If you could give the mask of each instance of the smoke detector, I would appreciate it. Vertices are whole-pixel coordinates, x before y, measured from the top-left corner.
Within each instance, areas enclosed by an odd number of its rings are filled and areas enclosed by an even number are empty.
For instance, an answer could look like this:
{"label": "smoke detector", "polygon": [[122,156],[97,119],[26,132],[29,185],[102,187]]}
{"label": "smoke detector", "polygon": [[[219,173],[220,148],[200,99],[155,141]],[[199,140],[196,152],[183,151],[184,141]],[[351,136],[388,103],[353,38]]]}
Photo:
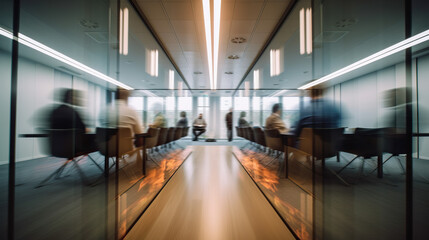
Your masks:
{"label": "smoke detector", "polygon": [[246,42],[246,39],[242,37],[235,37],[231,39],[231,42],[234,43],[240,44]]}
{"label": "smoke detector", "polygon": [[228,59],[230,59],[234,60],[239,59],[239,56],[237,55],[232,55],[228,56]]}

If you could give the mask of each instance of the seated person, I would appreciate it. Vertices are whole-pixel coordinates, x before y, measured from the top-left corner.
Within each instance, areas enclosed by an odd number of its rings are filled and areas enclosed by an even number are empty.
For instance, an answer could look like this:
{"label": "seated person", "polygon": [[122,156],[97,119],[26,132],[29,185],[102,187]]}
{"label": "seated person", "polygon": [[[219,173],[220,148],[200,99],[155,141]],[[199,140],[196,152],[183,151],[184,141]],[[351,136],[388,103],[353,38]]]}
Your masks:
{"label": "seated person", "polygon": [[296,122],[294,134],[299,137],[303,128],[338,128],[340,124],[341,118],[340,110],[336,107],[334,103],[328,100],[323,98],[322,90],[316,89],[312,90],[312,94],[310,104],[305,107],[300,114],[301,118]]}
{"label": "seated person", "polygon": [[188,121],[186,117],[186,112],[184,111],[183,110],[180,114],[180,118],[181,116],[180,120],[176,123],[176,127],[181,127],[183,128],[188,127]]}
{"label": "seated person", "polygon": [[77,90],[69,89],[63,89],[60,91],[62,104],[54,108],[49,115],[49,128],[54,130],[56,129],[60,130],[74,129],[79,136],[76,136],[76,139],[80,139],[80,141],[76,141],[75,146],[75,153],[81,152],[96,151],[94,137],[90,135],[84,135],[89,131],[83,121],[79,112],[75,110],[74,106],[82,106],[81,92]]}
{"label": "seated person", "polygon": [[240,117],[238,121],[238,127],[248,127],[251,125],[246,121],[245,116],[246,118],[246,112],[242,111],[240,114]]}
{"label": "seated person", "polygon": [[274,104],[272,108],[272,113],[266,120],[265,125],[265,129],[269,130],[272,129],[278,129],[280,133],[285,133],[289,132],[280,116],[281,112],[281,104],[277,103],[278,104]]}
{"label": "seated person", "polygon": [[[132,108],[128,106],[128,98],[130,94],[130,91],[121,88],[118,92],[116,99],[116,103],[107,109],[101,110],[100,119],[100,123],[102,127],[117,128],[117,127],[126,128],[130,128],[132,131],[132,135],[143,133],[143,129],[142,122],[137,112]],[[136,142],[136,145],[140,146],[142,142]]]}
{"label": "seated person", "polygon": [[154,122],[152,124],[148,125],[153,128],[166,128],[167,126],[167,122],[164,116],[161,112],[158,112],[155,116]]}
{"label": "seated person", "polygon": [[198,137],[206,131],[206,125],[207,125],[205,120],[203,119],[203,115],[200,113],[198,118],[194,120],[193,125],[193,131],[194,137],[193,141],[198,141]]}

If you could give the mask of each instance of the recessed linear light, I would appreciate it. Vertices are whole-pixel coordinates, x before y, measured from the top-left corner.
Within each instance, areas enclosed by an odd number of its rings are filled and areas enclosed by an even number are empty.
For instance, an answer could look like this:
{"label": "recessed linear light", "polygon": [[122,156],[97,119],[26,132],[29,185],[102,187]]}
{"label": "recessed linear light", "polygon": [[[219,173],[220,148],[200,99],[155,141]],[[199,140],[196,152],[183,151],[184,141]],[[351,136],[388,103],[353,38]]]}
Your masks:
{"label": "recessed linear light", "polygon": [[12,39],[37,51],[51,57],[80,70],[93,76],[128,90],[133,90],[133,88],[97,71],[55,50],[20,33],[18,33],[18,37],[13,37],[13,34],[9,31],[0,27],[0,34],[10,39]]}
{"label": "recessed linear light", "polygon": [[230,72],[226,72],[224,73],[230,75],[234,73],[232,72],[228,71]]}
{"label": "recessed linear light", "polygon": [[380,51],[345,67],[323,77],[313,81],[298,88],[299,89],[307,89],[322,83],[340,76],[362,67],[379,60],[401,51],[419,44],[429,40],[429,29],[395,44]]}
{"label": "recessed linear light", "polygon": [[230,59],[234,60],[239,59],[239,56],[237,55],[232,55],[228,56],[228,59]]}
{"label": "recessed linear light", "polygon": [[214,47],[213,52],[214,50],[214,57],[213,62],[214,66],[214,70],[213,85],[212,90],[216,90],[217,86],[217,82],[218,62],[219,49],[220,29],[220,25],[221,5],[221,0],[214,0],[213,6],[214,8],[213,16],[214,24],[213,23],[214,29],[213,28],[214,36]]}
{"label": "recessed linear light", "polygon": [[203,6],[204,23],[205,29],[206,45],[209,71],[209,75],[210,83],[212,89],[214,88],[213,75],[213,71],[212,46],[211,25],[211,19],[210,12],[211,14],[210,5],[210,0],[202,0]]}

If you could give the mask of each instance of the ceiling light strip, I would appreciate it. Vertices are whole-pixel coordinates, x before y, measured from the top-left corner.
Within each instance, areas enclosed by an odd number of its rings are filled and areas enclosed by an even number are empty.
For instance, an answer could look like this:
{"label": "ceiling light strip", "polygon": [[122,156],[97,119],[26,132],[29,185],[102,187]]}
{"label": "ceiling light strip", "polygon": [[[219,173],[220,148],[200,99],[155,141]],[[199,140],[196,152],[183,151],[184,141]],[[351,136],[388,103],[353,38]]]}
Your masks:
{"label": "ceiling light strip", "polygon": [[12,32],[9,31],[0,27],[0,35],[1,35],[7,38],[12,39],[13,39],[13,35]]}
{"label": "ceiling light strip", "polygon": [[129,13],[128,8],[124,8],[124,16],[123,23],[124,21],[123,36],[123,55],[128,55],[128,46],[129,28]]}
{"label": "ceiling light strip", "polygon": [[327,81],[342,75],[381,59],[416,45],[429,40],[429,30],[425,31],[391,46],[380,51],[345,67],[321,78],[304,85],[297,89],[307,89]]}
{"label": "ceiling light strip", "polygon": [[300,22],[299,20],[300,26],[300,53],[301,55],[305,54],[305,12],[304,8],[302,8],[299,13]]}
{"label": "ceiling light strip", "polygon": [[212,90],[216,90],[217,86],[217,82],[218,62],[219,47],[220,31],[220,26],[221,6],[221,0],[214,0],[214,60],[213,58],[214,65],[214,69],[213,86]]}
{"label": "ceiling light strip", "polygon": [[207,54],[209,71],[210,85],[211,89],[214,89],[213,76],[212,52],[212,50],[211,31],[210,10],[210,0],[202,0],[203,6],[204,21],[205,29],[206,44],[207,50]]}
{"label": "ceiling light strip", "polygon": [[133,88],[116,80],[89,67],[63,54],[38,42],[33,39],[26,36],[20,33],[19,32],[17,40],[18,42],[31,48],[44,54],[60,61],[71,66],[83,71],[93,76],[97,77],[101,79],[128,90],[132,90]]}
{"label": "ceiling light strip", "polygon": [[306,50],[307,54],[311,54],[312,52],[312,14],[311,8],[308,8],[306,11]]}

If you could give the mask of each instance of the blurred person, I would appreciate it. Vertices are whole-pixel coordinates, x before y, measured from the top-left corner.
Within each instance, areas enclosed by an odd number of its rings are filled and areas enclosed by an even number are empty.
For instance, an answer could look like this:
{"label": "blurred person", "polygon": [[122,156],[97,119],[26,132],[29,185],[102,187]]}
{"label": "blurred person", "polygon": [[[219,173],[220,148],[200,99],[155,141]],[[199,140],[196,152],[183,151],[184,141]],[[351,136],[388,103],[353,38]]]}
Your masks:
{"label": "blurred person", "polygon": [[110,106],[110,107],[101,112],[100,117],[100,122],[101,126],[114,128],[121,127],[126,127],[131,129],[133,135],[143,133],[143,129],[142,122],[137,112],[132,108],[128,106],[128,99],[130,95],[130,91],[123,89],[119,89],[116,97],[115,104]]}
{"label": "blurred person", "polygon": [[186,117],[186,113],[187,112],[183,111],[180,113],[180,117],[181,117],[177,123],[176,122],[176,127],[188,127],[188,121]]}
{"label": "blurred person", "polygon": [[198,141],[198,137],[205,132],[206,132],[206,126],[207,126],[206,122],[203,118],[203,115],[204,114],[200,113],[197,119],[194,120],[193,125],[193,131],[194,137],[193,141]]}
{"label": "blurred person", "polygon": [[225,118],[227,130],[227,133],[228,141],[232,141],[232,128],[233,114],[233,110],[234,109],[230,108],[228,113],[226,114]]}
{"label": "blurred person", "polygon": [[60,89],[59,92],[61,104],[53,108],[53,110],[48,114],[49,128],[53,130],[58,129],[56,130],[62,129],[60,130],[72,129],[76,130],[76,134],[82,134],[82,142],[76,142],[76,152],[86,151],[95,149],[94,137],[90,135],[84,135],[89,132],[89,130],[82,119],[81,115],[75,108],[83,105],[82,92],[78,90],[68,89]]}
{"label": "blurred person", "polygon": [[406,105],[407,105],[405,100],[406,88],[393,88],[395,89],[390,89],[383,92],[383,107],[385,108],[386,112],[385,116],[381,125],[393,129],[398,133],[405,133],[406,125]]}
{"label": "blurred person", "polygon": [[151,126],[149,127],[156,128],[165,128],[167,127],[167,123],[166,119],[162,113],[160,112],[159,112],[155,115],[154,122],[148,126]]}
{"label": "blurred person", "polygon": [[340,110],[336,107],[334,103],[328,100],[323,98],[323,91],[319,89],[312,90],[312,92],[310,103],[301,111],[300,118],[295,125],[294,134],[299,137],[303,128],[338,128],[340,124],[341,118]]}
{"label": "blurred person", "polygon": [[238,120],[238,126],[241,127],[249,127],[250,125],[245,118],[246,116],[246,112],[244,111],[243,110],[240,114],[240,116]]}
{"label": "blurred person", "polygon": [[266,120],[265,125],[265,129],[269,130],[272,129],[278,129],[280,133],[287,133],[288,131],[285,124],[281,118],[281,110],[282,112],[281,104],[277,103],[273,105],[272,109],[272,113]]}

